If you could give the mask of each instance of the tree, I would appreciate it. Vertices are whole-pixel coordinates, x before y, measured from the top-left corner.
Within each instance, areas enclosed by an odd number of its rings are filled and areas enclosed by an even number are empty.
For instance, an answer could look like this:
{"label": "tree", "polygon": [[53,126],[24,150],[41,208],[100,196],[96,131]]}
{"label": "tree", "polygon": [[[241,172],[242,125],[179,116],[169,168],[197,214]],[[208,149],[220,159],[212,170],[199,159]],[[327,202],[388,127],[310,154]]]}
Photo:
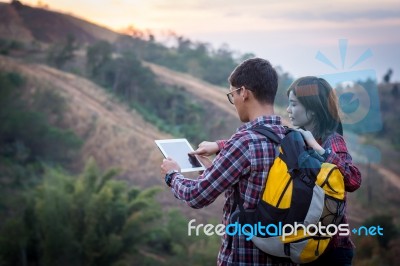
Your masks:
{"label": "tree", "polygon": [[89,47],[88,46],[86,55],[87,57],[87,64],[86,62],[87,71],[88,75],[92,78],[100,78],[102,73],[104,70],[106,66],[111,60],[112,51],[112,47],[111,44],[106,41],[100,41]]}
{"label": "tree", "polygon": [[73,35],[69,34],[68,34],[65,41],[59,44],[56,44],[52,46],[48,55],[48,62],[58,68],[62,68],[67,62],[72,60],[74,57],[74,53],[79,47],[79,46],[76,39]]}
{"label": "tree", "polygon": [[31,264],[40,265],[110,265],[123,264],[127,257],[138,253],[152,228],[153,223],[161,216],[160,206],[156,204],[154,197],[159,190],[158,188],[143,189],[131,188],[122,181],[113,179],[117,172],[113,169],[104,173],[100,172],[93,160],[88,163],[84,172],[78,177],[68,175],[59,170],[47,168],[45,172],[42,184],[26,195],[26,201],[27,207],[23,215],[7,220],[0,233],[0,261],[7,265]]}
{"label": "tree", "polygon": [[392,96],[395,98],[397,98],[399,94],[398,84],[395,84],[392,89],[391,92]]}
{"label": "tree", "polygon": [[383,235],[381,235],[377,236],[380,246],[384,248],[387,248],[390,241],[395,238],[398,234],[398,232],[394,223],[393,222],[393,217],[389,215],[378,215],[370,218],[366,220],[364,224],[367,228],[371,226],[377,226],[379,225],[382,229],[383,227]]}
{"label": "tree", "polygon": [[58,116],[62,110],[63,104],[63,99],[56,94],[38,90],[33,96],[29,108],[23,96],[23,92],[25,80],[22,76],[16,73],[0,73],[0,156],[17,160],[22,164],[41,161],[61,163],[68,162],[72,158],[82,145],[82,141],[71,131],[67,131],[57,127],[50,125],[44,112],[39,112],[40,108],[44,111],[48,108],[52,116]]}
{"label": "tree", "polygon": [[390,67],[384,76],[383,79],[383,81],[386,83],[390,83],[390,80],[393,73],[393,71]]}
{"label": "tree", "polygon": [[12,0],[10,4],[12,5],[10,6],[14,6],[16,9],[20,9],[25,6],[19,1],[17,0]]}

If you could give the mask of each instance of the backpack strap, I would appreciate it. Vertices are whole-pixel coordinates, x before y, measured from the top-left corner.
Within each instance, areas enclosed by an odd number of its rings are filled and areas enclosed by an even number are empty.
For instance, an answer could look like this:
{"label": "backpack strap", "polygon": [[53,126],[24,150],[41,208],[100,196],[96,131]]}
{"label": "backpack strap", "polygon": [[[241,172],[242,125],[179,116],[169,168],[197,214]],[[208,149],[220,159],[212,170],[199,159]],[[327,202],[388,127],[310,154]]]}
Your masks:
{"label": "backpack strap", "polygon": [[[234,186],[234,204],[238,206],[241,214],[244,214],[245,212],[243,205],[244,204],[244,200],[240,197],[239,182]],[[246,219],[245,217],[244,215],[244,219]],[[247,222],[246,220],[245,222]],[[235,207],[236,209],[236,206]]]}
{"label": "backpack strap", "polygon": [[[281,141],[281,139],[271,128],[263,126],[258,126],[260,127],[255,127],[251,129],[251,130],[256,132],[264,136],[269,139],[277,145],[280,145]],[[244,220],[245,218],[246,220],[244,206],[243,208],[244,201],[240,196],[239,186],[239,182],[233,186],[234,190],[234,201],[233,205],[231,209],[231,215],[239,206],[240,213],[243,218]]]}
{"label": "backpack strap", "polygon": [[[238,208],[239,208],[239,222],[243,222],[247,223],[246,214],[245,210],[243,206],[244,202],[240,195],[239,182],[233,186],[234,192],[233,190],[234,201],[230,211],[232,216],[233,212]],[[252,128],[251,130],[256,132],[264,136],[269,139],[273,142],[278,145],[280,145],[281,141],[281,139],[271,128],[263,126],[259,126],[259,127]],[[228,241],[228,247],[231,248],[232,246],[233,236],[229,236]],[[235,266],[236,264],[236,252],[234,249],[233,260]]]}
{"label": "backpack strap", "polygon": [[[229,220],[232,221],[231,219],[235,216],[235,218],[237,214],[240,223],[240,218],[241,214],[244,214],[245,212],[243,205],[244,201],[242,200],[240,196],[239,186],[239,182],[233,186],[234,192],[233,190],[234,201],[230,211],[230,216]],[[237,265],[236,259],[237,251],[236,252],[237,247],[233,248],[232,246],[233,240],[233,236],[229,235],[227,236],[228,240],[228,244],[227,249],[232,249],[233,253],[233,265]],[[239,208],[239,213],[234,213],[237,208],[238,206]]]}
{"label": "backpack strap", "polygon": [[279,145],[281,143],[281,139],[271,128],[263,126],[261,126],[250,129],[266,137],[275,143]]}

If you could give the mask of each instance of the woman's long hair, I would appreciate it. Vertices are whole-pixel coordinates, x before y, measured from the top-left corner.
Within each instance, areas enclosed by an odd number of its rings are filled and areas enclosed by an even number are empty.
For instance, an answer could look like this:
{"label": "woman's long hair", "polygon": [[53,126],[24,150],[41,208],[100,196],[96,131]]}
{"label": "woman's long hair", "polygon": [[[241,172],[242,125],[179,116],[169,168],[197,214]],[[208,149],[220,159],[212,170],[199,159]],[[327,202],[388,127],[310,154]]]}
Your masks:
{"label": "woman's long hair", "polygon": [[317,140],[325,141],[328,136],[335,132],[343,135],[343,130],[338,111],[337,98],[333,89],[326,80],[312,76],[307,76],[298,79],[291,84],[288,89],[287,93],[288,97],[291,91],[292,91],[299,101],[306,109],[306,115],[309,116],[311,112],[313,113],[312,120],[314,126],[312,133]]}

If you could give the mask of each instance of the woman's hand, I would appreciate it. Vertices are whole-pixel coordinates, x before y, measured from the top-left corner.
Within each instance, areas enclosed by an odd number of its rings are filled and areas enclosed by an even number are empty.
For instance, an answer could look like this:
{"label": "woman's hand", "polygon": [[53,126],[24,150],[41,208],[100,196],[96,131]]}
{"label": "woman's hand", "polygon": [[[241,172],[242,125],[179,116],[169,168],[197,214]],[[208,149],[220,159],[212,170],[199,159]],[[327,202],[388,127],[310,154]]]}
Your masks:
{"label": "woman's hand", "polygon": [[316,140],[310,131],[305,130],[301,129],[298,129],[298,130],[302,135],[307,145],[312,148],[319,154],[321,155],[325,153],[325,149],[321,147],[319,143]]}

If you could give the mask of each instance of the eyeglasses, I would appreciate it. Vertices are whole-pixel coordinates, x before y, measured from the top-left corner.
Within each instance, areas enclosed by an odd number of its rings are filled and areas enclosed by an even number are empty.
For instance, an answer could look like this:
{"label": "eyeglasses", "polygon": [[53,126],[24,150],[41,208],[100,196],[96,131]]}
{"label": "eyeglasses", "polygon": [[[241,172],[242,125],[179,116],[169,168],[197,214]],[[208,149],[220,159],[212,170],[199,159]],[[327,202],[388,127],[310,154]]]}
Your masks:
{"label": "eyeglasses", "polygon": [[233,92],[237,91],[242,89],[244,87],[241,87],[236,89],[232,91],[230,91],[230,92],[226,94],[228,99],[231,104],[234,104],[233,99]]}

